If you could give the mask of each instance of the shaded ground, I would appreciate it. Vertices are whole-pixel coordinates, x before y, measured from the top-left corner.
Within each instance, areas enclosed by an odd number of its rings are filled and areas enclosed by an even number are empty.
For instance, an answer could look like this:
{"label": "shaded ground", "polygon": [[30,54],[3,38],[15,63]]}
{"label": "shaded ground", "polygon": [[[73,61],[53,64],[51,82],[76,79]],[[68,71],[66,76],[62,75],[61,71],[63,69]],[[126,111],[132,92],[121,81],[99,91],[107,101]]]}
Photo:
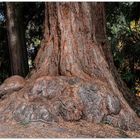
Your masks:
{"label": "shaded ground", "polygon": [[137,137],[140,137],[140,131],[124,131],[120,129],[116,128],[113,127],[106,124],[94,124],[88,123],[84,121],[79,121],[81,122],[70,123],[72,122],[64,122],[66,123],[60,122],[59,124],[55,123],[48,124],[40,122],[26,123],[17,123],[15,122],[11,123],[9,122],[0,124],[0,137],[3,138],[76,138],[92,138],[90,137],[97,138],[105,138],[109,137],[116,138]]}

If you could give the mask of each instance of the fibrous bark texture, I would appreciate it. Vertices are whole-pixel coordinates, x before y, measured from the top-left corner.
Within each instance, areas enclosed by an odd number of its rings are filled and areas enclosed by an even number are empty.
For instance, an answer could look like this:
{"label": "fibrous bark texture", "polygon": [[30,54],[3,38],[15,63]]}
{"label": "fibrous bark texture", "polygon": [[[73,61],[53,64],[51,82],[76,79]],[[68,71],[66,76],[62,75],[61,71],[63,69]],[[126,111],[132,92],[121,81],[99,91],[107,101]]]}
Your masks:
{"label": "fibrous bark texture", "polygon": [[[124,88],[120,86],[116,80],[117,74],[114,68],[113,62],[106,38],[104,3],[86,3],[46,3],[45,24],[44,40],[36,58],[36,69],[30,79],[26,83],[23,89],[10,95],[9,98],[2,101],[0,107],[1,115],[3,116],[8,109],[10,113],[6,117],[13,118],[17,121],[22,121],[26,122],[35,121],[42,121],[47,122],[58,121],[62,119],[66,121],[78,121],[82,119],[92,122],[105,122],[124,129],[139,129],[139,120],[134,112],[127,103],[123,96]],[[3,109],[3,103],[7,103],[6,108],[4,105],[5,112]],[[5,116],[0,118],[5,120]]]}

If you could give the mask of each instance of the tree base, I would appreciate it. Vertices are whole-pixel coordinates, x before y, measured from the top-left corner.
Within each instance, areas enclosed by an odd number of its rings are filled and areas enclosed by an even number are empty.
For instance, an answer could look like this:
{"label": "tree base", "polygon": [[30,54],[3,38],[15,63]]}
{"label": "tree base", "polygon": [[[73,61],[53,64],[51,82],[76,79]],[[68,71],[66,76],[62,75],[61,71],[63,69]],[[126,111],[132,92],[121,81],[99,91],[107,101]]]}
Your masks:
{"label": "tree base", "polygon": [[18,122],[25,122],[25,123],[37,121],[47,122],[58,121],[62,119],[66,121],[78,121],[82,119],[90,122],[103,123],[107,123],[120,128],[127,130],[132,130],[139,129],[138,119],[135,113],[131,109],[126,107],[117,96],[113,95],[109,89],[103,85],[101,86],[99,82],[83,80],[77,77],[68,77],[62,76],[54,77],[44,76],[37,79],[33,82],[27,82],[24,88],[17,92],[14,92],[5,99],[0,102],[0,107],[1,105],[0,112],[2,121],[12,119],[16,120]]}

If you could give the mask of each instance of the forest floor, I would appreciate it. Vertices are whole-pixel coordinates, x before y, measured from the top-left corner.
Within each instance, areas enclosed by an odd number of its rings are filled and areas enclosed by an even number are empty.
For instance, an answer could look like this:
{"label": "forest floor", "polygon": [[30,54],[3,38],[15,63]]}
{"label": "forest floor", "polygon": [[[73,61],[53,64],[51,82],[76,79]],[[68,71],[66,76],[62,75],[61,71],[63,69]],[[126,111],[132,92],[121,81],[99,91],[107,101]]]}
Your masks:
{"label": "forest floor", "polygon": [[120,129],[116,128],[113,127],[107,124],[101,124],[88,123],[84,121],[79,121],[81,122],[68,122],[52,123],[48,124],[41,122],[24,123],[10,122],[4,123],[0,123],[0,138],[130,138],[140,138],[140,131],[124,131]]}

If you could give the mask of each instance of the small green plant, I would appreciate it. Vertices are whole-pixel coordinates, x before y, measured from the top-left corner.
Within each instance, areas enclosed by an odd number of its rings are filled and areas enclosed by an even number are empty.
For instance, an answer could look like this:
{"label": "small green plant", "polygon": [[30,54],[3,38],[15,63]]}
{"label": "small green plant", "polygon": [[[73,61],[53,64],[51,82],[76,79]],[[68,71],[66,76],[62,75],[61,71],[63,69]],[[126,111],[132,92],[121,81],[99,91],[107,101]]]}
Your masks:
{"label": "small green plant", "polygon": [[28,120],[23,120],[18,123],[21,125],[26,126],[31,122]]}
{"label": "small green plant", "polygon": [[110,121],[106,120],[105,120],[101,122],[101,124],[105,124],[112,125]]}

